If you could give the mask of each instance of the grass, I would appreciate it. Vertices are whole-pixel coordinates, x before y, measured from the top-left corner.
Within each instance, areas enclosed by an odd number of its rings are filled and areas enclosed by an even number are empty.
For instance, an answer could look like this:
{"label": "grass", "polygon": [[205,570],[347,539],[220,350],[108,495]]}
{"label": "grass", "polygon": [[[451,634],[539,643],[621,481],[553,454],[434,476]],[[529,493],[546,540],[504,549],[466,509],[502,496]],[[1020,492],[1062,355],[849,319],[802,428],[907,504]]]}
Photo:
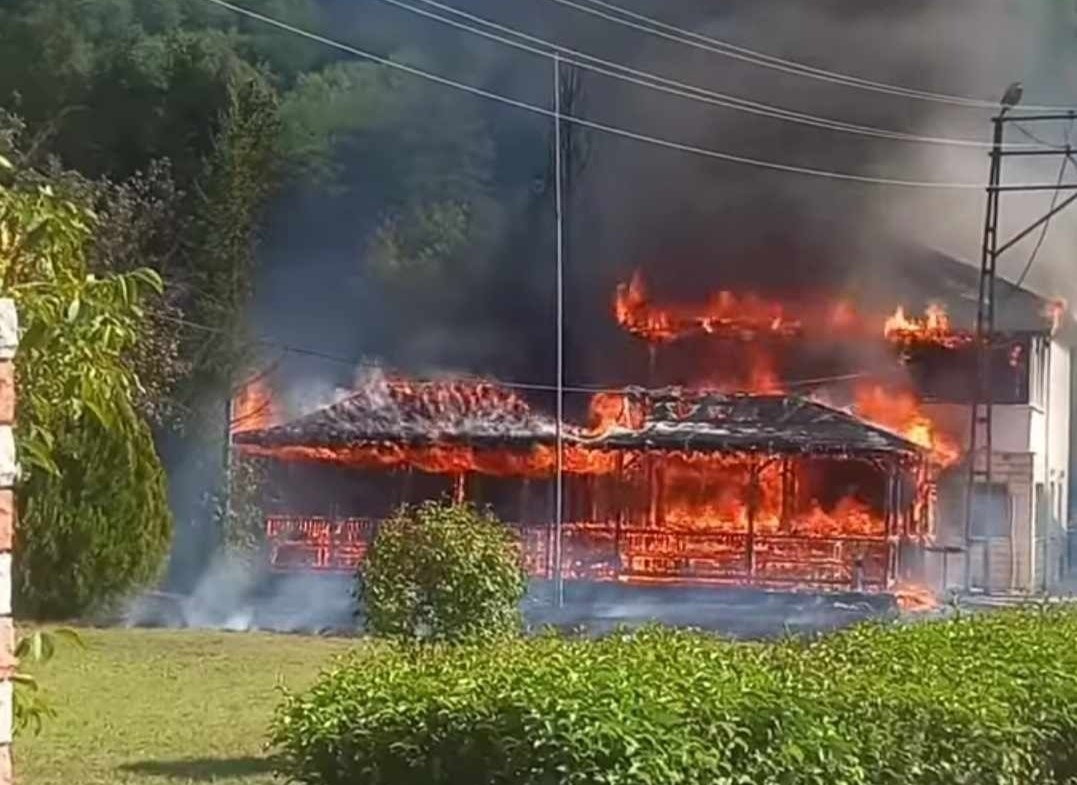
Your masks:
{"label": "grass", "polygon": [[92,629],[82,633],[87,652],[63,643],[54,660],[37,673],[58,717],[48,720],[40,736],[19,736],[14,750],[18,780],[36,785],[184,785],[207,782],[222,785],[266,785],[274,781],[264,747],[267,726],[279,698],[276,688],[281,681],[294,688],[306,688],[330,657],[350,649],[355,641],[295,636],[188,631]]}

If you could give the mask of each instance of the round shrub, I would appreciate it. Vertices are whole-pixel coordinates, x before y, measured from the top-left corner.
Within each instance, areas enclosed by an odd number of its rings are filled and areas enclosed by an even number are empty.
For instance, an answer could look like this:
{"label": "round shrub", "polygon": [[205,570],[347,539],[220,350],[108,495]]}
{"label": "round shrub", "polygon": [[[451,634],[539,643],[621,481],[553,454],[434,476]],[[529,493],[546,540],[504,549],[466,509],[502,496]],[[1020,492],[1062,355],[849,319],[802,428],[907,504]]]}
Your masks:
{"label": "round shrub", "polygon": [[519,606],[526,587],[518,546],[510,531],[490,514],[470,506],[428,502],[420,506],[406,507],[381,525],[358,576],[357,592],[365,614],[367,629],[374,634],[395,639],[452,642],[488,640],[518,633],[522,622]]}

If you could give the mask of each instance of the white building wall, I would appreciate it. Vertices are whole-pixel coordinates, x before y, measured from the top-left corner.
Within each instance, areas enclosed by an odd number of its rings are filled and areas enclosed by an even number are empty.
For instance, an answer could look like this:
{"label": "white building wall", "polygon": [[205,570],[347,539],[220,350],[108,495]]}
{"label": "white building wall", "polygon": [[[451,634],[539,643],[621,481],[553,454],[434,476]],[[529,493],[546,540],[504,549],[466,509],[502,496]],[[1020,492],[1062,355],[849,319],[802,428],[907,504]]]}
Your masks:
{"label": "white building wall", "polygon": [[1058,586],[1064,578],[1066,562],[1067,539],[1066,524],[1068,513],[1070,454],[1070,426],[1072,403],[1071,349],[1053,341],[1049,346],[1045,405],[1044,410],[1044,436],[1045,448],[1043,481],[1045,485],[1044,496],[1049,509],[1044,513],[1048,531],[1043,549],[1044,588],[1049,590]]}
{"label": "white building wall", "polygon": [[[1066,519],[1068,515],[1072,392],[1072,356],[1070,348],[1051,341],[1044,356],[1044,382],[1038,389],[1034,382],[1031,404],[1014,406],[996,405],[992,410],[993,464],[997,481],[1008,485],[1012,503],[1012,542],[1005,547],[1010,555],[1008,588],[1018,591],[1041,591],[1056,588],[1063,578],[1066,549]],[[971,406],[956,404],[927,404],[924,409],[945,433],[967,449],[971,422]],[[963,500],[940,498],[938,527],[941,542],[955,544],[964,539]],[[953,586],[961,580],[950,570],[950,582]],[[939,493],[964,494],[961,490],[952,488]],[[990,570],[993,574],[999,559],[994,559]],[[1037,498],[1044,509],[1037,509]],[[1031,460],[1020,461],[1022,454]]]}
{"label": "white building wall", "polygon": [[[997,405],[992,408],[992,433],[993,449],[997,452],[1021,453],[1034,451],[1032,420],[1035,413],[1030,405],[1009,406]],[[962,449],[968,449],[971,420],[971,407],[967,405],[943,403],[931,403],[923,405],[924,411],[946,436],[957,440]]]}

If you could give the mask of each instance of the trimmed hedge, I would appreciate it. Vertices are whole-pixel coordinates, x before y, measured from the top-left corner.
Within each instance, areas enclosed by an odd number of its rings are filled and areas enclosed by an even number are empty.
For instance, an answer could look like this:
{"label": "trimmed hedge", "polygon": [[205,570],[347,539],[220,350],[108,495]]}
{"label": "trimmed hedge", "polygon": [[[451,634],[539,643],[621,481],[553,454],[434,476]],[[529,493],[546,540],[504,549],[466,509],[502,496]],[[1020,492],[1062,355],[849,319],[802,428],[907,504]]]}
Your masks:
{"label": "trimmed hedge", "polygon": [[651,630],[590,641],[545,638],[486,646],[406,648],[380,644],[334,664],[309,693],[287,697],[275,720],[272,739],[281,751],[282,772],[300,782],[321,785],[415,785],[692,784],[933,785],[1077,782],[1077,612],[1038,608],[908,626],[869,625],[811,643],[732,644],[694,633]]}

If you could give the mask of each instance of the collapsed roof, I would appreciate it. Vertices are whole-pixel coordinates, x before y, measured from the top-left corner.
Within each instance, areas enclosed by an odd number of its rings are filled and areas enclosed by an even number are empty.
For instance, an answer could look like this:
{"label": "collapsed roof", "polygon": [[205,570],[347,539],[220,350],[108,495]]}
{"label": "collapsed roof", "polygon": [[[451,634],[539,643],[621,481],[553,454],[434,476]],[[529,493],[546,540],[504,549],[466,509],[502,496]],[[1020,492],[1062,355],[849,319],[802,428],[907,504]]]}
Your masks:
{"label": "collapsed roof", "polygon": [[[644,450],[749,453],[918,456],[919,446],[845,412],[803,398],[781,395],[733,395],[673,388],[662,390],[627,388],[616,395],[623,401],[624,416],[596,433],[566,424],[563,435],[566,443],[575,449],[605,451]],[[393,382],[369,386],[336,404],[281,426],[239,433],[233,438],[239,447],[352,449],[368,445],[398,444],[413,447],[456,445],[478,448],[526,450],[556,442],[556,422],[547,415],[532,411],[523,399],[490,383]]]}
{"label": "collapsed roof", "polygon": [[455,381],[448,382],[380,380],[365,384],[348,398],[283,425],[238,433],[233,437],[236,444],[269,447],[299,446],[318,447],[347,447],[370,443],[401,443],[411,446],[434,444],[465,444],[475,446],[530,446],[537,442],[553,443],[556,439],[556,424],[551,418],[535,412],[518,396],[492,383]]}
{"label": "collapsed roof", "polygon": [[631,426],[615,425],[590,442],[593,446],[610,449],[627,449],[832,454],[902,453],[911,456],[919,454],[921,448],[902,437],[872,425],[850,414],[804,398],[782,395],[723,394],[674,388],[651,390],[631,388],[625,391],[626,406],[639,408],[643,417]]}

